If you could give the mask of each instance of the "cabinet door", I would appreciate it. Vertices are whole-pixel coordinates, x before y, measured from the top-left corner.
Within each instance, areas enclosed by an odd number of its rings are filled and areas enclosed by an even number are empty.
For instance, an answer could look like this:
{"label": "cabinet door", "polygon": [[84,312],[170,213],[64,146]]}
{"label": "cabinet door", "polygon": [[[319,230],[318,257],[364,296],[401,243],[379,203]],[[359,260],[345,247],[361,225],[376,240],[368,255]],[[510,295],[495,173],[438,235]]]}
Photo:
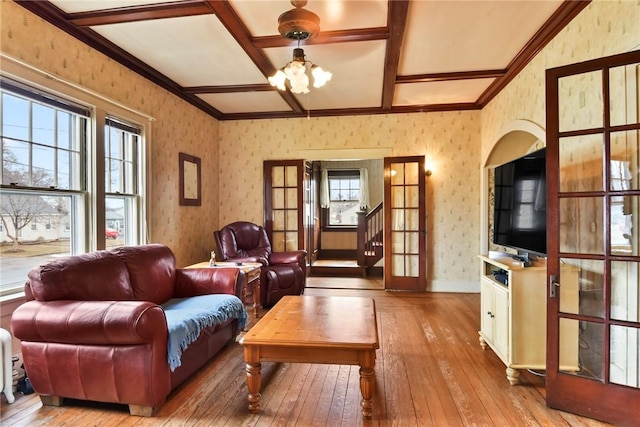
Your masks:
{"label": "cabinet door", "polygon": [[494,319],[494,343],[496,350],[504,360],[509,360],[509,302],[508,291],[501,287],[496,285],[493,286],[494,305],[493,309]]}
{"label": "cabinet door", "polygon": [[481,284],[481,331],[486,340],[493,342],[493,327],[494,323],[493,314],[493,305],[494,295],[493,289],[494,285],[489,281],[483,278],[482,277]]}

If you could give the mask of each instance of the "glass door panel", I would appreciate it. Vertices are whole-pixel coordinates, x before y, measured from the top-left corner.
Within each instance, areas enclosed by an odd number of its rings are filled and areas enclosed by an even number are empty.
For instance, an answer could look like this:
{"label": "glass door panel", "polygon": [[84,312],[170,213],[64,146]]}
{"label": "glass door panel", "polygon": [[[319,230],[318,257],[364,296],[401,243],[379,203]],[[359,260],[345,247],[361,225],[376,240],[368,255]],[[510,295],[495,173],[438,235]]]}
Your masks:
{"label": "glass door panel", "polygon": [[595,135],[587,135],[566,137],[561,139],[559,150],[559,161],[560,191],[565,192],[572,192],[601,191],[603,188],[603,177],[602,173],[603,155],[603,137],[600,133]]}
{"label": "glass door panel", "polygon": [[636,388],[640,387],[640,375],[638,365],[638,356],[637,351],[640,346],[640,329],[630,327],[614,325],[611,327],[610,340],[610,369],[609,382]]}
{"label": "glass door panel", "polygon": [[426,232],[425,207],[425,189],[424,157],[411,157],[407,158],[385,158],[385,240],[391,244],[385,245],[385,285],[386,289],[411,290],[425,290],[426,284],[426,269],[425,236]]}
{"label": "glass door panel", "polygon": [[613,261],[611,269],[612,270],[611,287],[611,318],[617,320],[635,322],[640,322],[640,312],[638,303],[640,300],[640,266],[638,262],[622,261]]}
{"label": "glass door panel", "polygon": [[565,76],[559,79],[558,84],[559,126],[559,131],[564,132],[592,128],[602,127],[603,123],[603,116],[602,79],[601,72],[596,71],[581,74]]}
{"label": "glass door panel", "polygon": [[587,254],[604,254],[604,245],[602,232],[604,224],[604,198],[600,197],[575,197],[573,198],[563,198],[559,200],[559,235],[560,251]]}

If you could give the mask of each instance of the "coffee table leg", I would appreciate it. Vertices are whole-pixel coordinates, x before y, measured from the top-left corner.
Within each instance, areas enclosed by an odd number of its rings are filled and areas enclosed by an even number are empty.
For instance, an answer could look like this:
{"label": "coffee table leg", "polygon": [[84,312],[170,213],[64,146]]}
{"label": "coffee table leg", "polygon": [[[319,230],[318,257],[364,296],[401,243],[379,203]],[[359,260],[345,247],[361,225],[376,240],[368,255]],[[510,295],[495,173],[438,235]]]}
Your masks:
{"label": "coffee table leg", "polygon": [[375,386],[375,372],[374,368],[375,364],[375,352],[368,352],[363,355],[360,364],[360,387],[362,396],[361,407],[362,416],[366,418],[371,418],[373,413],[373,394]]}
{"label": "coffee table leg", "polygon": [[246,379],[248,391],[248,401],[249,403],[248,408],[251,413],[257,413],[260,408],[260,403],[261,397],[260,393],[261,381],[261,365],[259,359],[259,354],[258,349],[251,346],[245,346],[244,350],[246,365],[245,369],[246,371]]}

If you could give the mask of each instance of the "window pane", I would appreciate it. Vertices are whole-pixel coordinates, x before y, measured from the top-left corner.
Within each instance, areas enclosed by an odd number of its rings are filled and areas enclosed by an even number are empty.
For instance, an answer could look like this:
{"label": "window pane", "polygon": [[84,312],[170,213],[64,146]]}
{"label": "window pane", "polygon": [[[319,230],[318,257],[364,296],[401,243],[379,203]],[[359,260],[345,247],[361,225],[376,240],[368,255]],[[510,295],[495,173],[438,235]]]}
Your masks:
{"label": "window pane", "polygon": [[53,108],[35,103],[32,103],[32,141],[42,144],[51,146],[55,146],[55,111]]}
{"label": "window pane", "polygon": [[30,147],[28,143],[24,142],[15,141],[3,138],[3,145],[2,149],[3,161],[3,173],[2,184],[8,185],[14,183],[26,186],[30,184],[29,169],[29,153]]}
{"label": "window pane", "polygon": [[110,196],[105,198],[105,218],[106,222],[105,233],[105,244],[106,248],[110,248],[118,246],[122,246],[125,242],[125,236],[127,229],[127,220],[128,216],[125,207],[125,197],[116,197]]}
{"label": "window pane", "polygon": [[71,141],[72,139],[72,125],[76,122],[72,119],[72,115],[69,113],[61,111],[57,111],[57,118],[58,122],[57,127],[57,146],[60,148],[70,149],[74,148]]}
{"label": "window pane", "polygon": [[[55,188],[81,190],[80,174],[82,169],[79,162],[80,148],[86,134],[87,119],[69,112],[58,110],[51,106],[29,101],[4,92],[2,96],[3,104],[2,126],[3,132],[3,184],[16,183],[23,186],[46,188]],[[20,140],[9,139],[9,135]]]}
{"label": "window pane", "polygon": [[42,187],[46,187],[55,186],[55,150],[56,149],[42,146],[34,146],[33,158],[32,181],[31,186]]}
{"label": "window pane", "polygon": [[137,164],[137,147],[139,135],[133,133],[119,128],[108,125],[105,131],[106,143],[106,148],[105,171],[106,175],[105,180],[107,191],[113,193],[133,194],[137,192],[137,182],[136,178]]}
{"label": "window pane", "polygon": [[[13,289],[22,290],[28,273],[34,266],[60,255],[72,254],[73,206],[78,204],[71,202],[74,196],[64,195],[55,195],[31,194],[24,192],[16,192],[0,191],[0,213],[7,224],[0,232],[0,240],[3,244],[0,253],[0,261],[2,265],[2,273],[0,287],[0,294]],[[45,225],[33,227],[36,223]]]}
{"label": "window pane", "polygon": [[71,167],[70,154],[68,151],[60,150],[58,154],[57,173],[57,188],[62,189],[70,189],[71,177]]}
{"label": "window pane", "polygon": [[357,202],[349,202],[351,201],[343,202],[342,201],[336,202],[331,201],[329,209],[330,209],[329,215],[330,217],[330,225],[345,226],[357,226],[357,213],[360,210]]}
{"label": "window pane", "polygon": [[5,137],[18,139],[26,141],[30,139],[30,129],[29,122],[30,118],[29,111],[29,101],[6,93],[2,94],[2,135]]}

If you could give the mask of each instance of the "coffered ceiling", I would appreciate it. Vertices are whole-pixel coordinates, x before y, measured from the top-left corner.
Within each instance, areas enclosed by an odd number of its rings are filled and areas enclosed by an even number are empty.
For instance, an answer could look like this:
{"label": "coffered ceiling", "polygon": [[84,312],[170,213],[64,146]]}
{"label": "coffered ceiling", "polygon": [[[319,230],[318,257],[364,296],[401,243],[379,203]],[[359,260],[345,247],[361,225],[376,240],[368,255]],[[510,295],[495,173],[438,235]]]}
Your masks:
{"label": "coffered ceiling", "polygon": [[297,43],[278,34],[278,16],[294,6],[287,0],[189,0],[168,2],[164,0],[68,0],[30,1],[18,3],[79,39],[221,120],[465,110],[482,108],[574,17],[587,5],[588,1],[538,0],[533,1],[475,0],[467,1],[399,0],[309,0],[305,8],[319,15],[321,31],[317,36],[301,42],[308,60],[333,73],[332,80],[323,87],[302,95],[278,91],[266,79],[290,60]]}

